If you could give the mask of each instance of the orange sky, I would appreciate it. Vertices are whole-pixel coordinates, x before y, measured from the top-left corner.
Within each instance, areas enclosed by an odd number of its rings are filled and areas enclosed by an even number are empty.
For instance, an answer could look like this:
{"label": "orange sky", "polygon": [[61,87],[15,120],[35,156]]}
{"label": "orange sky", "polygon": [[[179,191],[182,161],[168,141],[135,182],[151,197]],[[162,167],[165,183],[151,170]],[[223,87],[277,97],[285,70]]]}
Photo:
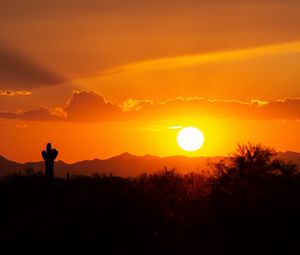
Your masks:
{"label": "orange sky", "polygon": [[[59,158],[71,162],[83,159],[106,158],[126,151],[139,155],[149,154],[162,156],[180,154],[195,156],[200,155],[225,155],[234,150],[237,142],[261,142],[280,150],[300,151],[300,72],[300,2],[295,0],[251,0],[216,0],[212,1],[198,0],[173,1],[117,0],[106,1],[48,0],[43,1],[33,0],[3,0],[0,4],[0,128],[1,135],[0,154],[17,161],[40,160],[39,152],[47,141],[51,141],[60,152]],[[169,127],[191,125],[199,127],[206,137],[204,147],[195,153],[185,153],[175,144],[178,130]]]}

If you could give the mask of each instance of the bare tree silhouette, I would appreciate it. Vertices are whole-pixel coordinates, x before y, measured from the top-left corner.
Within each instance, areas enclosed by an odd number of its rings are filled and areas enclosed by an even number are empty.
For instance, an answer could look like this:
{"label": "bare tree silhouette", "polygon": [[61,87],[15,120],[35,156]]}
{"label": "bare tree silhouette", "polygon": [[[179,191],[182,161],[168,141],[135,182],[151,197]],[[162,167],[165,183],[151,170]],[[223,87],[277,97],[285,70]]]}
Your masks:
{"label": "bare tree silhouette", "polygon": [[232,154],[229,164],[222,162],[215,164],[219,176],[238,176],[241,178],[253,178],[261,176],[265,176],[269,174],[279,174],[287,177],[291,177],[297,173],[297,166],[291,162],[286,162],[280,159],[273,158],[278,153],[273,149],[265,146],[261,144],[255,144],[250,143],[246,144],[238,144],[236,152]]}

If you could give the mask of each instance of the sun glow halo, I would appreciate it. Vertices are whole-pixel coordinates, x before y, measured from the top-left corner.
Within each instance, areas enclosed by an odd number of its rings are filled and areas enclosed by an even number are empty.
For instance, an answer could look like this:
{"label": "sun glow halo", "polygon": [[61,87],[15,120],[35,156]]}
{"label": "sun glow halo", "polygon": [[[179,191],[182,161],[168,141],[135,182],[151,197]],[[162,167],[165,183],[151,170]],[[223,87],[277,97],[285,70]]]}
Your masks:
{"label": "sun glow halo", "polygon": [[193,127],[185,127],[179,131],[177,138],[177,142],[181,149],[182,149],[189,152],[198,151],[196,150],[200,149],[204,142],[204,136],[202,132],[197,128]]}

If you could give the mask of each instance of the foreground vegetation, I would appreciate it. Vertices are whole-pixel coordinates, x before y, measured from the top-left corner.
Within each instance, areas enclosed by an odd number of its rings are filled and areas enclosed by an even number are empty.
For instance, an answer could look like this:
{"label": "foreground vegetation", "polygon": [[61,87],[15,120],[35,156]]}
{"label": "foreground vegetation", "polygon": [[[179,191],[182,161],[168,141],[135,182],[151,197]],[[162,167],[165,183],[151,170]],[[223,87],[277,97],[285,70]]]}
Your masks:
{"label": "foreground vegetation", "polygon": [[52,183],[42,176],[28,172],[27,176],[12,175],[2,179],[0,185],[0,239],[2,247],[7,244],[11,250],[39,250],[41,246],[53,251],[60,252],[82,251],[83,253],[108,254],[269,254],[275,253],[294,254],[298,249],[300,222],[300,176],[294,164],[272,159],[275,153],[265,146],[248,144],[238,147],[237,153],[228,161],[219,163],[213,166],[214,171],[209,173],[191,173],[182,175],[173,170],[165,169],[154,174],[146,174],[134,179],[125,179],[116,177],[98,176],[91,177],[75,176],[68,179],[55,179]]}

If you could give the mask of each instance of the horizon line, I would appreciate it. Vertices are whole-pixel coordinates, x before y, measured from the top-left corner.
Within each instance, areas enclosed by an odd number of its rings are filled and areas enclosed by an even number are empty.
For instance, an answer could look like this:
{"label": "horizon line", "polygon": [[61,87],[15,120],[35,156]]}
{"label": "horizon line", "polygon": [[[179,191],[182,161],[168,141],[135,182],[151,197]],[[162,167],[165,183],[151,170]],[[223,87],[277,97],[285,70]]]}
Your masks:
{"label": "horizon line", "polygon": [[[91,161],[98,160],[103,161],[119,157],[126,154],[131,156],[138,157],[154,157],[162,159],[180,157],[191,158],[189,159],[198,158],[210,158],[225,157],[223,158],[230,157],[231,152],[226,155],[220,155],[202,156],[204,155],[195,156],[183,155],[185,154],[179,155],[177,154],[175,155],[161,156],[150,154],[139,155],[128,152],[123,152],[123,153],[112,156],[110,156],[106,158],[101,158],[85,159],[69,162],[71,161],[65,161],[62,159],[57,160],[54,162],[62,162],[70,165],[85,161]],[[23,164],[34,163],[43,162],[43,160],[31,161],[16,161],[12,160],[7,157],[0,154],[0,158],[2,158],[8,161],[15,162],[13,163]],[[300,154],[300,151],[297,151],[288,150],[284,151],[277,151],[276,154],[283,153],[283,154],[288,153],[295,153]]]}

